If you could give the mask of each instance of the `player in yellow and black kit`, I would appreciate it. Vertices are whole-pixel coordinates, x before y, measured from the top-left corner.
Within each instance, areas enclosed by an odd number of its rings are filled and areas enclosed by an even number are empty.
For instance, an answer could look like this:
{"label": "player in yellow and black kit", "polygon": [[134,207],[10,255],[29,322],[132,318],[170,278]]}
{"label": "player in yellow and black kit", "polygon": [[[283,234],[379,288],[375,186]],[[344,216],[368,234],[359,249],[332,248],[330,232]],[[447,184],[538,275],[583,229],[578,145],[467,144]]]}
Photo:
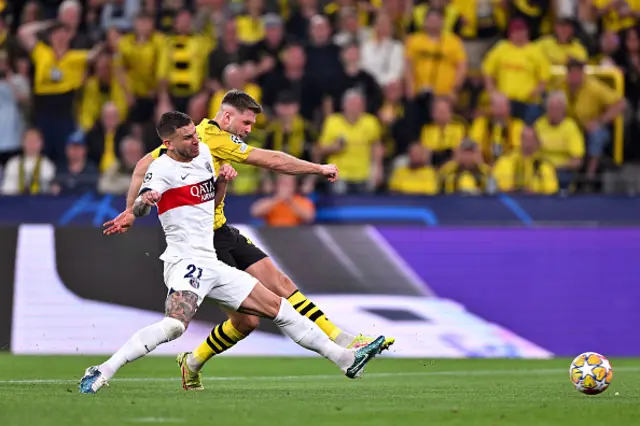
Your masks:
{"label": "player in yellow and black kit", "polygon": [[[338,171],[335,165],[321,165],[298,159],[283,152],[253,148],[241,141],[249,134],[258,114],[262,111],[261,106],[250,96],[240,90],[230,90],[223,99],[221,109],[213,120],[204,119],[196,128],[199,138],[210,148],[216,173],[223,164],[229,162],[239,162],[283,173],[296,175],[311,174],[324,176],[333,182],[338,178]],[[292,281],[277,268],[264,252],[254,245],[236,229],[226,224],[222,202],[216,210],[214,245],[219,259],[232,266],[245,270],[277,295],[287,298],[297,311],[314,322],[335,342],[343,347],[356,348],[367,344],[371,339],[362,335],[355,335],[342,330],[326,318],[323,312],[300,292]],[[182,383],[185,390],[203,390],[200,370],[210,358],[230,348],[245,337],[259,325],[258,317],[244,314],[228,312],[229,319],[214,328],[207,339],[192,353],[182,353],[177,358],[182,371]],[[134,223],[132,208],[145,174],[152,161],[163,153],[164,145],[144,157],[136,166],[127,198],[127,209],[113,220],[106,223],[105,235],[125,232]],[[386,339],[385,349],[393,343],[395,339]]]}

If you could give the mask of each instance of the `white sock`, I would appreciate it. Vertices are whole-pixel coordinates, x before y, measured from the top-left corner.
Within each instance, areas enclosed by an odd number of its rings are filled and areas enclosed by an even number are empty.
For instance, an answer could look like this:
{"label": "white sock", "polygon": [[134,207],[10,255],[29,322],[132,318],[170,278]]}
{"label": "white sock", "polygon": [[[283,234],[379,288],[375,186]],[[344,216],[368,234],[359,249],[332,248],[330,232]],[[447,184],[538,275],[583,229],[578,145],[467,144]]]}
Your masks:
{"label": "white sock", "polygon": [[104,363],[99,366],[99,369],[108,380],[112,378],[119,369],[125,364],[133,361],[147,354],[155,349],[160,344],[176,339],[185,331],[185,327],[180,321],[173,318],[164,317],[163,320],[140,330],[133,335],[115,354]]}
{"label": "white sock", "polygon": [[336,344],[318,327],[314,323],[304,316],[299,314],[287,300],[282,297],[280,309],[276,317],[273,321],[283,332],[295,342],[301,346],[324,356],[338,366],[343,372],[352,365],[355,359],[354,353]]}

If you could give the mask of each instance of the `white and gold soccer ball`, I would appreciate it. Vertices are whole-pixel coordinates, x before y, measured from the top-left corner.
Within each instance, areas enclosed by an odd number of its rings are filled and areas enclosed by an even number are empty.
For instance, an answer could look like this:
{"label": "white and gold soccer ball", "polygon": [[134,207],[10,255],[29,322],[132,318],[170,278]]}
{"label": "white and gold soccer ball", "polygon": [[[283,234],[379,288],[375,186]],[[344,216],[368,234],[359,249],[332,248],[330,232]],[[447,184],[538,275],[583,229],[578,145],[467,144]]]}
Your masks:
{"label": "white and gold soccer ball", "polygon": [[589,395],[595,395],[604,392],[610,385],[613,375],[613,370],[610,363],[606,357],[594,352],[586,352],[579,355],[572,361],[570,369],[570,378],[576,389],[582,393]]}

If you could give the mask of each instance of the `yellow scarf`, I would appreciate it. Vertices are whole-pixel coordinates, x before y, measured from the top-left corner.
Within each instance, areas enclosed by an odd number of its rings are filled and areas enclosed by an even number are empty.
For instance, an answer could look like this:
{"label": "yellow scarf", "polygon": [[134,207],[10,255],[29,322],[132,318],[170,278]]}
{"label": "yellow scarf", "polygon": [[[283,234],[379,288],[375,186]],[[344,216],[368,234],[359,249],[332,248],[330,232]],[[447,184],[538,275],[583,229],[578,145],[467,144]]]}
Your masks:
{"label": "yellow scarf", "polygon": [[31,177],[27,182],[25,167],[25,158],[23,155],[20,160],[19,171],[19,193],[22,194],[27,194],[27,193],[32,195],[39,194],[41,189],[40,186],[40,175],[41,161],[42,157],[38,156]]}
{"label": "yellow scarf", "polygon": [[100,161],[100,171],[104,173],[107,170],[114,164],[116,160],[115,139],[115,132],[106,132],[104,140],[104,151]]}

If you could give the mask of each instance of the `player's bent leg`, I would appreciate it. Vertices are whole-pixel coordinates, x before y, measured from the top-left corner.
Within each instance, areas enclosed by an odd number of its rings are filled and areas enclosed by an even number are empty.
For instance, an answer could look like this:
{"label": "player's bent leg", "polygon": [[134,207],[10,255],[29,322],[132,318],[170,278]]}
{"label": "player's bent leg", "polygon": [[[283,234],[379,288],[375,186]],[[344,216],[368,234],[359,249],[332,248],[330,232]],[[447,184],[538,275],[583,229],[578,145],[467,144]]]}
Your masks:
{"label": "player's bent leg", "polygon": [[228,320],[233,327],[245,337],[258,328],[261,319],[257,316],[245,314],[238,312],[227,311],[226,309],[229,320]]}
{"label": "player's bent leg", "polygon": [[299,345],[322,355],[334,363],[351,379],[359,376],[365,365],[378,354],[382,351],[382,347],[384,343],[384,336],[380,336],[370,344],[354,352],[338,345],[329,338],[320,328],[307,318],[299,314],[287,300],[276,295],[258,282],[240,306],[239,311],[262,316],[271,319],[284,333]]}
{"label": "player's bent leg", "polygon": [[[286,298],[300,314],[305,316],[315,323],[326,334],[335,342],[339,345],[351,349],[357,349],[371,343],[372,338],[361,334],[357,335],[353,334],[341,329],[328,319],[322,310],[314,303],[298,290],[296,286],[290,278],[276,267],[270,258],[263,258],[246,268],[246,272],[258,279],[265,287],[277,295]],[[387,350],[396,340],[392,338],[387,338],[382,348]]]}
{"label": "player's bent leg", "polygon": [[189,362],[189,367],[194,371],[199,371],[202,365],[209,359],[229,349],[252,332],[259,324],[260,319],[256,316],[248,315],[236,312],[227,312],[229,319],[215,326],[205,341],[193,351],[194,360]]}
{"label": "player's bent leg", "polygon": [[79,389],[81,393],[95,393],[109,381],[122,366],[144,356],[155,349],[161,344],[177,339],[183,334],[196,311],[199,303],[197,294],[189,291],[177,291],[169,295],[165,304],[165,317],[159,322],[144,328],[135,333],[114,355],[101,365],[88,368],[80,382]]}
{"label": "player's bent leg", "polygon": [[178,355],[177,361],[182,370],[183,382],[183,388],[186,390],[199,390],[204,389],[202,384],[200,372],[205,363],[214,356],[218,355],[232,347],[258,327],[260,319],[256,316],[248,315],[236,312],[227,312],[229,319],[213,328],[210,334],[205,341],[198,346],[192,353],[182,353]]}
{"label": "player's bent leg", "polygon": [[270,258],[265,258],[250,266],[245,270],[251,275],[258,279],[264,286],[277,295],[288,299],[289,301],[300,314],[305,316],[318,325],[318,327],[334,341],[340,345],[345,347],[352,342],[355,336],[342,330],[330,321],[328,320],[323,311],[301,293],[291,279],[276,267]]}

